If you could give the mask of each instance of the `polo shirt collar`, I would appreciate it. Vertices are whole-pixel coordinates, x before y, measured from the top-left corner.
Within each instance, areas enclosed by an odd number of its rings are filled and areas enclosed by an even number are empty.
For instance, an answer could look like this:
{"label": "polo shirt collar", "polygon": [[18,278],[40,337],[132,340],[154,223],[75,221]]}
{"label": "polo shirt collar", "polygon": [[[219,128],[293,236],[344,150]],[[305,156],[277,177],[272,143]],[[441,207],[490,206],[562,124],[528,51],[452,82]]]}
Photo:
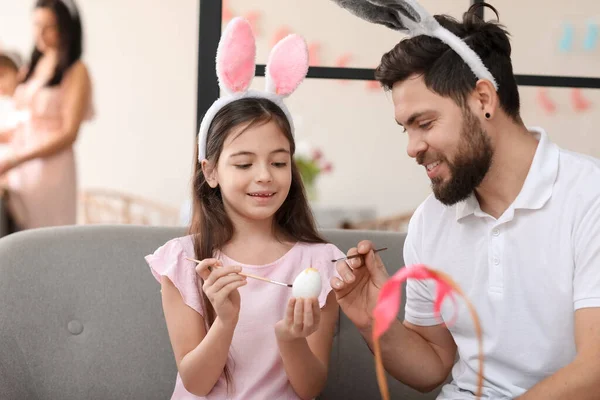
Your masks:
{"label": "polo shirt collar", "polygon": [[[551,197],[554,185],[558,174],[559,160],[559,150],[558,146],[550,141],[545,131],[537,127],[528,129],[539,142],[529,171],[523,186],[519,194],[513,203],[512,209],[541,209]],[[456,217],[457,221],[472,214],[482,213],[474,193],[472,193],[468,198],[457,204],[456,211]]]}

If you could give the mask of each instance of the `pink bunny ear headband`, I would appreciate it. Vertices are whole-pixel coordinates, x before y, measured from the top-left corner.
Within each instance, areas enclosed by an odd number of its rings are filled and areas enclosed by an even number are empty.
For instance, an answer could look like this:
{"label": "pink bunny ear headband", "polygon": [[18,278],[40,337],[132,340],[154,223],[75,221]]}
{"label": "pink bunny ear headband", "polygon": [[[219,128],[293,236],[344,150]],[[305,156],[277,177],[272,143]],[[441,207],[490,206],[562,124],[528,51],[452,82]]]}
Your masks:
{"label": "pink bunny ear headband", "polygon": [[266,86],[264,91],[254,90],[248,90],[255,74],[256,45],[250,22],[240,17],[236,17],[230,21],[223,33],[217,50],[216,63],[217,75],[220,87],[223,92],[222,97],[215,101],[205,114],[201,123],[198,138],[198,158],[200,162],[206,158],[206,144],[209,127],[218,111],[231,102],[245,98],[266,98],[280,107],[287,117],[293,133],[294,129],[292,117],[283,100],[296,90],[299,85],[305,78],[308,71],[308,49],[305,41],[301,36],[294,34],[289,35],[277,43],[271,51],[266,67]]}
{"label": "pink bunny ear headband", "polygon": [[467,45],[463,40],[440,25],[435,18],[428,13],[416,0],[332,0],[353,14],[369,22],[380,24],[407,34],[411,37],[425,35],[438,38],[456,52],[465,62],[479,79],[485,79],[491,82],[498,91],[498,85],[495,79],[476,52]]}

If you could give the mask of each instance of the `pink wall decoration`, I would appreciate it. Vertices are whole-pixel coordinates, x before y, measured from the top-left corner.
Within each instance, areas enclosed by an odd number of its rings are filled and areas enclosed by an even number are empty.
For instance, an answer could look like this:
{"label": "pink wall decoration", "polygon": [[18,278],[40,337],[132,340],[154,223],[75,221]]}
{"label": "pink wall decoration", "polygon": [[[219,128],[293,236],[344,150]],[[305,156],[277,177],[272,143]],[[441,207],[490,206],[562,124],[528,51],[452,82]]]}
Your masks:
{"label": "pink wall decoration", "polygon": [[573,105],[574,109],[577,111],[584,111],[588,110],[591,106],[591,102],[583,96],[582,90],[578,88],[574,88],[571,92],[571,98]]}
{"label": "pink wall decoration", "polygon": [[229,5],[229,0],[222,0],[222,21],[225,23],[232,19],[234,16],[232,11]]}
{"label": "pink wall decoration", "polygon": [[321,64],[320,60],[319,53],[321,46],[319,42],[313,42],[309,44],[308,43],[309,59],[309,66],[317,66]]}
{"label": "pink wall decoration", "polygon": [[352,58],[352,54],[348,53],[345,53],[337,58],[335,62],[335,66],[338,67],[347,67],[349,63]]}
{"label": "pink wall decoration", "polygon": [[[260,35],[260,29],[258,25],[258,22],[261,16],[260,11],[252,10],[247,12],[243,16],[250,24],[255,35]],[[233,19],[236,15],[230,5],[230,0],[222,0],[222,20],[223,24],[227,24],[231,19]]]}
{"label": "pink wall decoration", "polygon": [[282,26],[277,29],[272,38],[271,41],[270,48],[274,47],[277,43],[291,33],[290,29],[286,26]]}
{"label": "pink wall decoration", "polygon": [[[349,53],[345,53],[343,54],[337,58],[334,64],[337,67],[342,68],[347,67],[351,60],[353,56]],[[342,84],[346,84],[350,82],[347,80],[340,80],[339,82]]]}
{"label": "pink wall decoration", "polygon": [[556,111],[556,107],[555,103],[551,100],[549,96],[546,88],[539,88],[536,97],[538,103],[544,111],[548,114],[552,114]]}
{"label": "pink wall decoration", "polygon": [[256,36],[260,36],[261,33],[260,28],[258,23],[261,17],[261,13],[259,11],[254,10],[247,12],[244,16],[244,18],[249,22],[252,27],[253,31]]}
{"label": "pink wall decoration", "polygon": [[371,81],[366,81],[366,83],[365,85],[367,90],[370,91],[377,91],[381,90],[381,86],[379,82],[375,80],[369,80]]}

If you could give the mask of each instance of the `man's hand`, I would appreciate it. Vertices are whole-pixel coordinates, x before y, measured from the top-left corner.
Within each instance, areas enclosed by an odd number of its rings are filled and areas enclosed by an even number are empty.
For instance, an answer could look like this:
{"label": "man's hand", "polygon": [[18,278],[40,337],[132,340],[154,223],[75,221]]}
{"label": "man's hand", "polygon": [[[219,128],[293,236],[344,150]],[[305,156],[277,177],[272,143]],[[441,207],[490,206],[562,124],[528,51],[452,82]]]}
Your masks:
{"label": "man's hand", "polygon": [[330,283],[335,292],[338,303],[342,310],[361,332],[370,331],[372,324],[372,313],[378,297],[380,289],[387,280],[389,276],[381,259],[374,251],[374,245],[369,241],[363,241],[358,244],[357,248],[353,248],[348,251],[347,256],[359,254],[362,256],[342,261],[337,263],[336,268],[343,281],[336,277],[332,278]]}

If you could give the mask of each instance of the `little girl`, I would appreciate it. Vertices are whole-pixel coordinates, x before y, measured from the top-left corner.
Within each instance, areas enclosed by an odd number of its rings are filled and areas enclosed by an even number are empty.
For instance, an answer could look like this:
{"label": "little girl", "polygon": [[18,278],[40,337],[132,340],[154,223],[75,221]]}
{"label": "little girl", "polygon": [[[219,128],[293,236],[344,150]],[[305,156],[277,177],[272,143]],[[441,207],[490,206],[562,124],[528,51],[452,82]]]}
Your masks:
{"label": "little girl", "polygon": [[[283,99],[294,91],[307,74],[308,54],[304,40],[296,35],[287,36],[273,50],[267,63],[267,91],[248,91],[255,69],[255,46],[251,28],[247,21],[237,18],[228,25],[222,36],[217,55],[217,75],[225,96],[215,102],[203,119],[198,137],[198,157],[193,185],[194,207],[190,235],[169,241],[146,258],[156,279],[161,283],[164,314],[178,369],[176,385],[172,399],[314,399],[326,384],[328,364],[339,308],[329,283],[335,272],[333,260],[345,256],[340,250],[322,239],[315,228],[300,177],[292,158],[295,150],[292,120]],[[324,285],[317,299],[292,298],[292,289],[245,277],[241,272],[289,283],[308,266],[317,269]],[[198,264],[190,259],[202,260]]]}

